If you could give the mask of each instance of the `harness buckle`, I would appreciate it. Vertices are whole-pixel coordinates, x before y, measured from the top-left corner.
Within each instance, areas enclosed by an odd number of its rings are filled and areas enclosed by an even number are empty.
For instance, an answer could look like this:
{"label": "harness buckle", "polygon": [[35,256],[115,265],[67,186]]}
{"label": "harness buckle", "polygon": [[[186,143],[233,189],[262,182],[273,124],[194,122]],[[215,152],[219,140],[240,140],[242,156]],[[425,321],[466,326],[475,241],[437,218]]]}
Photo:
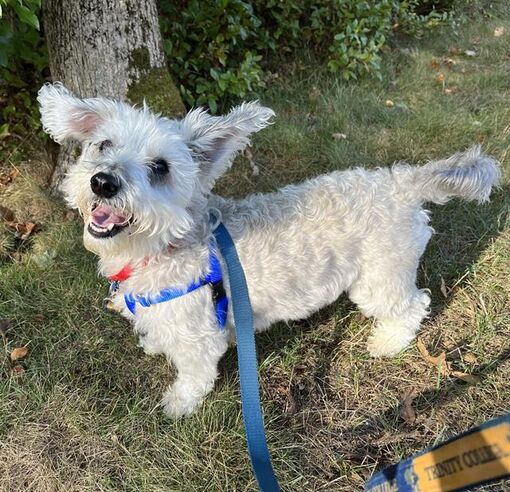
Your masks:
{"label": "harness buckle", "polygon": [[223,281],[222,279],[219,280],[213,283],[212,282],[210,283],[212,290],[212,297],[215,304],[221,299],[225,297],[226,296],[226,292],[224,288]]}

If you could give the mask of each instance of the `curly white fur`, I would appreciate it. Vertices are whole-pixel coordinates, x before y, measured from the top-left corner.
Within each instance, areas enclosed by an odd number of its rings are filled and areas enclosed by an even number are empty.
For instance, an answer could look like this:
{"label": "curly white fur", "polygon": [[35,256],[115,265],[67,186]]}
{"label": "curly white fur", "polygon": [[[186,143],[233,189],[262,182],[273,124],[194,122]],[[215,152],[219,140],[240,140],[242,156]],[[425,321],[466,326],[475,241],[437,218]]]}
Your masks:
{"label": "curly white fur", "polygon": [[[498,164],[475,148],[442,161],[431,162],[421,167],[400,164],[372,171],[359,168],[325,175],[266,195],[256,194],[241,200],[229,200],[210,194],[216,179],[228,169],[236,153],[245,147],[250,134],[267,126],[274,112],[255,103],[245,103],[223,117],[214,117],[197,108],[179,122],[154,115],[146,108],[133,108],[124,103],[103,99],[78,99],[58,83],[42,87],[38,96],[44,129],[58,142],[71,138],[81,141],[84,152],[65,180],[64,191],[70,205],[80,210],[85,221],[84,244],[98,255],[101,274],[113,275],[130,263],[135,270],[130,278],[122,283],[112,302],[132,323],[147,354],[164,353],[178,370],[178,377],[162,398],[165,412],[172,417],[191,413],[214,386],[218,363],[233,336],[231,313],[224,332],[218,328],[209,287],[203,287],[181,298],[147,308],[138,307],[134,317],[123,304],[123,293],[156,293],[166,287],[184,287],[204,274],[208,266],[208,244],[212,234],[208,211],[215,208],[234,239],[247,279],[257,332],[277,321],[301,319],[335,300],[345,291],[365,315],[376,317],[377,323],[368,345],[372,356],[393,355],[411,343],[428,311],[429,295],[415,286],[418,262],[432,233],[427,212],[422,209],[423,202],[443,203],[455,196],[484,202],[499,179]],[[88,231],[92,206],[99,201],[133,216],[131,225],[112,238],[94,238]],[[100,171],[118,177],[122,186],[117,196],[107,199],[95,197],[90,185],[91,176]],[[162,157],[169,163],[169,175],[161,182],[150,179],[148,163]],[[101,153],[98,144],[106,139],[113,144]]]}

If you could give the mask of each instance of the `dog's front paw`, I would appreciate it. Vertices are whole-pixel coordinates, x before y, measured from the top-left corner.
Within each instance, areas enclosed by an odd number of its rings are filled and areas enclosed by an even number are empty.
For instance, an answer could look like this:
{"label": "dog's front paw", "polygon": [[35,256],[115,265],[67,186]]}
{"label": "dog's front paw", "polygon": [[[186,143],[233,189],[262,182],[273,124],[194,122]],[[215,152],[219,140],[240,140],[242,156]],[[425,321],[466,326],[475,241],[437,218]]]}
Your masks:
{"label": "dog's front paw", "polygon": [[191,385],[180,384],[177,382],[167,390],[164,395],[161,402],[165,414],[169,417],[174,419],[191,415],[201,403],[203,398],[203,393],[198,394],[196,389]]}

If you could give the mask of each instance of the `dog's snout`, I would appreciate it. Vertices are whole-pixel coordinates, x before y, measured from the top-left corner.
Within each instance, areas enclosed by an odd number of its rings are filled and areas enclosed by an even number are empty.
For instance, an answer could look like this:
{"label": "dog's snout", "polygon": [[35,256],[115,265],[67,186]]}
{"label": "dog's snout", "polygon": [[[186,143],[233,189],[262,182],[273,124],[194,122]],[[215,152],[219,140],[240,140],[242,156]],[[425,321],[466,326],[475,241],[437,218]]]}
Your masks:
{"label": "dog's snout", "polygon": [[92,191],[98,196],[104,198],[110,198],[116,195],[120,189],[120,181],[116,176],[102,172],[100,172],[92,176],[90,183]]}

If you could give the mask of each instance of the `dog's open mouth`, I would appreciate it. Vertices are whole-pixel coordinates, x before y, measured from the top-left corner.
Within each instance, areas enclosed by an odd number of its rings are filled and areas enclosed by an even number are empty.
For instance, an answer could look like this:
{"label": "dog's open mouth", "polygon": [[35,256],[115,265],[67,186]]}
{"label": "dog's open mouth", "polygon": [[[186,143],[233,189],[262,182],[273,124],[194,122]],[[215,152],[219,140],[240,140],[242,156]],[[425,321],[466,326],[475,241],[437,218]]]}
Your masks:
{"label": "dog's open mouth", "polygon": [[124,213],[105,204],[94,204],[91,211],[91,219],[88,227],[88,231],[93,237],[100,238],[109,238],[114,236],[130,225],[131,215],[127,215]]}

